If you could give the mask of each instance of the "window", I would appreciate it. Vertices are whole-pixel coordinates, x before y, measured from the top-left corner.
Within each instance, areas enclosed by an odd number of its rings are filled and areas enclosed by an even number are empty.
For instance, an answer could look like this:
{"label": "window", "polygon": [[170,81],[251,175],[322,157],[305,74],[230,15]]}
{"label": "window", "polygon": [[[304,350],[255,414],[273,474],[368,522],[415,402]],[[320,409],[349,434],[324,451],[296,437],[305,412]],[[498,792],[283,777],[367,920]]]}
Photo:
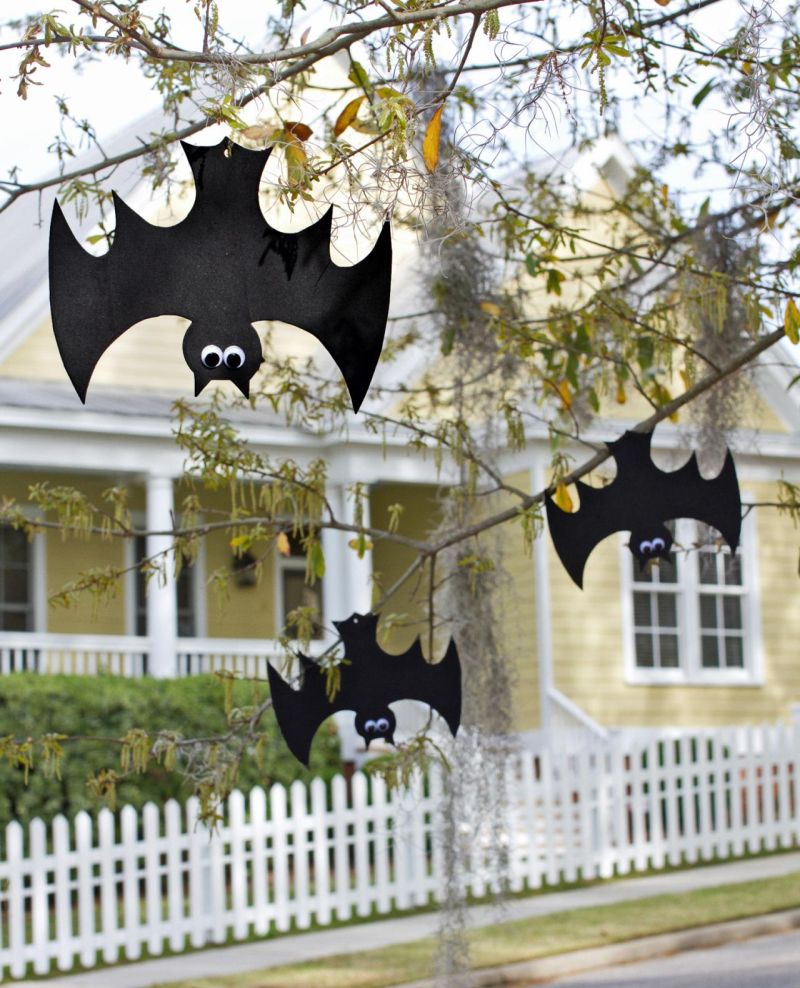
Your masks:
{"label": "window", "polygon": [[[198,636],[198,595],[202,590],[202,585],[198,577],[198,564],[188,565],[184,563],[176,582],[178,630],[178,637],[185,638]],[[138,570],[135,574],[135,635],[147,636],[147,611],[145,575]],[[147,557],[146,540],[145,536],[137,536],[134,541],[134,560],[137,562]]]}
{"label": "window", "polygon": [[640,570],[623,537],[622,565],[626,623],[626,665],[628,681],[644,683],[752,684],[758,680],[758,618],[752,545],[754,534],[749,517],[742,528],[742,544],[734,556],[723,543],[721,549],[716,532],[701,523],[683,520],[674,525],[676,547],[669,559]]}
{"label": "window", "polygon": [[24,531],[18,530],[4,524],[0,529],[0,631],[30,631],[34,629],[33,560],[32,546]]}
{"label": "window", "polygon": [[305,551],[299,541],[290,537],[290,556],[277,555],[277,602],[278,632],[282,632],[285,627],[289,613],[300,607],[311,607],[317,616],[314,626],[313,639],[321,639],[323,634],[322,582],[318,578],[312,587],[306,583],[306,556]]}

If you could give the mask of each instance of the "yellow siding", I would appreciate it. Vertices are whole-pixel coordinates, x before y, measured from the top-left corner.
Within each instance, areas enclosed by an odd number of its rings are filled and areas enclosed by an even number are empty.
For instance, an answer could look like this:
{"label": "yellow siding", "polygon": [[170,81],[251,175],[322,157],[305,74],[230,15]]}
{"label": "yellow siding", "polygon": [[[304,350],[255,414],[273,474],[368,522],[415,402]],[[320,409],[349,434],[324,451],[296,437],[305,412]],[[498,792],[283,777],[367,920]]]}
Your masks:
{"label": "yellow siding", "polygon": [[[274,550],[270,547],[258,545],[252,550],[255,556],[265,556],[261,579],[256,586],[240,587],[232,579],[226,591],[217,591],[211,586],[208,590],[207,607],[208,637],[239,638],[272,638],[281,630],[276,628],[275,609]],[[208,577],[218,569],[229,574],[232,569],[233,554],[228,543],[229,537],[225,532],[215,532],[208,538],[206,548],[206,568]]]}
{"label": "yellow siding", "polygon": [[[402,503],[404,509],[400,519],[398,534],[415,539],[426,539],[438,525],[440,520],[436,486],[430,485],[392,484],[375,484],[370,491],[370,514],[372,526],[386,530],[389,524],[389,506]],[[409,580],[393,595],[382,610],[383,616],[394,615],[398,620],[386,640],[386,649],[399,652],[408,647],[418,634],[422,634],[424,640],[427,586],[425,579],[420,581],[416,576]],[[415,551],[390,542],[376,542],[372,555],[374,582],[374,596],[376,600],[400,578],[416,557]]]}
{"label": "yellow siding", "polygon": [[[502,642],[509,662],[513,668],[514,682],[513,697],[514,729],[519,730],[532,730],[539,725],[539,681],[534,563],[532,556],[525,552],[523,534],[519,523],[509,522],[484,537],[490,539],[498,537],[501,541],[503,566],[507,577],[501,593],[500,624],[503,630]],[[521,473],[504,478],[507,483],[525,492],[530,490],[529,474]]]}

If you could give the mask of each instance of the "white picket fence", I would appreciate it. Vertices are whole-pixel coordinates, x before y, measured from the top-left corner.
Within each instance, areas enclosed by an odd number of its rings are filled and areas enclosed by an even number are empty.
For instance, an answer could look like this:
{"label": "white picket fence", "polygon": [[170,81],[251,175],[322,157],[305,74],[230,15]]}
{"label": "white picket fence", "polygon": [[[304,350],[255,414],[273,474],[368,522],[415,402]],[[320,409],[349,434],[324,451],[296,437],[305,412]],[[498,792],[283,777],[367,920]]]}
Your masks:
{"label": "white picket fence", "polygon": [[[382,781],[356,774],[349,785],[339,776],[328,786],[322,780],[231,795],[223,822],[213,835],[197,822],[197,802],[122,809],[121,813],[78,814],[73,823],[59,816],[48,826],[37,820],[26,831],[16,822],[7,827],[0,869],[0,973],[15,977],[150,955],[244,938],[424,905],[439,899],[443,860],[437,826],[443,779],[434,771],[403,791],[388,792]],[[468,861],[464,884],[478,897],[497,886],[497,859],[502,859],[512,891],[793,846],[800,835],[800,728],[780,726],[673,733],[570,750],[561,746],[517,753],[507,761],[512,809],[499,834],[482,828],[475,801],[465,800],[461,833]]]}

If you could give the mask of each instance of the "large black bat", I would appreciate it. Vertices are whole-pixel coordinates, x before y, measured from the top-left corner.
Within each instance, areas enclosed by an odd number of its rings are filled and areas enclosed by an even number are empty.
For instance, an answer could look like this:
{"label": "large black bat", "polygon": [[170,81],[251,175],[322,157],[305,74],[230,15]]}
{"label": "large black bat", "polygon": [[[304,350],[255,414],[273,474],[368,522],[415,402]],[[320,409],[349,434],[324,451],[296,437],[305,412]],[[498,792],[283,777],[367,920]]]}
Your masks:
{"label": "large black bat", "polygon": [[552,540],[561,561],[576,584],[581,588],[585,564],[594,547],[608,536],[617,531],[631,531],[629,548],[642,567],[652,558],[668,559],[673,539],[664,522],[681,518],[693,518],[719,530],[732,552],[738,547],[741,525],[741,501],[734,461],[729,449],[720,473],[712,480],[704,480],[699,471],[695,454],[680,469],[668,472],[660,469],[653,463],[650,450],[652,431],[640,433],[627,431],[620,439],[606,443],[618,467],[614,481],[604,488],[594,488],[577,480],[580,504],[578,512],[566,512],[557,506],[550,495],[546,495],[546,511]]}
{"label": "large black bat", "polygon": [[51,220],[49,257],[51,310],[55,335],[64,366],[81,400],[85,401],[90,378],[102,354],[121,335],[141,320],[160,315],[177,315],[191,320],[183,341],[183,354],[194,375],[196,395],[212,380],[229,379],[248,397],[250,380],[264,359],[254,320],[281,320],[310,332],[325,346],[343,374],[355,411],[364,399],[381,352],[389,307],[392,250],[389,223],[385,223],[373,251],[357,265],[340,267],[330,259],[331,210],[299,234],[279,233],[266,222],[259,206],[258,187],[270,150],[250,151],[226,140],[210,148],[181,143],[193,173],[197,198],[187,218],[172,227],[157,227],[145,221],[113,193],[116,227],[112,248],[100,258],[89,255],[75,239],[57,202]]}
{"label": "large black bat", "polygon": [[299,690],[292,689],[272,666],[267,667],[273,706],[279,726],[289,748],[298,760],[307,765],[313,739],[320,725],[336,711],[351,710],[355,713],[355,727],[369,748],[370,742],[380,737],[393,744],[396,719],[388,704],[395,701],[409,699],[425,702],[442,715],[454,737],[460,724],[461,702],[461,669],[455,643],[450,639],[444,658],[438,664],[430,664],[424,659],[418,638],[403,654],[393,655],[382,650],[376,640],[378,616],[373,614],[354,614],[346,620],[334,623],[344,644],[344,662],[340,667],[341,680],[340,688],[331,702],[326,695],[325,679],[316,663],[300,653],[303,670],[302,684]]}

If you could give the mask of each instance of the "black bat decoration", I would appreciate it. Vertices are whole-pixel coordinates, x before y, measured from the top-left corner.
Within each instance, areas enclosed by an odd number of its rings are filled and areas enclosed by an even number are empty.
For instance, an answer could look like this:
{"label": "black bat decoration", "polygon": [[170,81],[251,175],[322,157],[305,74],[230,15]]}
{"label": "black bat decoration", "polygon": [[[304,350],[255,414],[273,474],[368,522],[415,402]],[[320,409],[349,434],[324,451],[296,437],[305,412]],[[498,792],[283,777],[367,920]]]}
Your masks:
{"label": "black bat decoration", "polygon": [[584,566],[595,546],[615,531],[631,531],[629,548],[642,567],[652,558],[668,559],[673,540],[664,522],[681,518],[690,518],[706,523],[719,531],[733,552],[738,547],[741,525],[741,501],[735,465],[729,449],[720,473],[710,481],[701,477],[694,453],[681,469],[664,472],[653,463],[650,450],[652,431],[640,433],[627,431],[620,439],[606,443],[618,467],[614,481],[604,488],[595,488],[577,481],[581,505],[576,513],[565,512],[555,504],[550,494],[546,495],[546,512],[553,544],[564,567],[578,586],[582,587]]}
{"label": "black bat decoration", "polygon": [[340,267],[330,257],[331,208],[311,226],[296,234],[278,233],[263,218],[258,198],[259,180],[271,151],[247,150],[226,140],[211,148],[181,143],[193,173],[197,198],[188,216],[174,227],[159,227],[146,222],[113,193],[116,227],[112,248],[100,258],[88,254],[75,239],[57,201],[54,206],[50,230],[49,262],[51,311],[55,335],[64,366],[81,400],[85,402],[89,381],[102,354],[120,336],[139,321],[159,315],[177,315],[191,320],[183,340],[183,356],[194,375],[196,395],[212,380],[229,379],[248,397],[250,381],[264,359],[254,320],[281,320],[312,333],[325,347],[343,374],[356,412],[365,396],[381,353],[389,306],[392,246],[388,221],[370,255],[354,266]]}
{"label": "black bat decoration", "polygon": [[382,650],[376,640],[378,616],[373,614],[354,614],[346,620],[334,623],[343,641],[345,662],[340,666],[341,681],[339,690],[332,701],[326,696],[325,679],[316,663],[300,653],[303,670],[302,684],[299,690],[293,690],[270,664],[268,672],[273,708],[281,731],[290,750],[299,761],[308,765],[312,741],[320,725],[336,711],[351,710],[355,713],[355,726],[368,748],[371,741],[381,737],[393,744],[396,719],[388,704],[395,701],[409,699],[425,702],[440,713],[454,737],[459,727],[461,710],[461,667],[454,640],[450,640],[444,658],[436,664],[426,662],[418,638],[404,654],[392,655]]}

